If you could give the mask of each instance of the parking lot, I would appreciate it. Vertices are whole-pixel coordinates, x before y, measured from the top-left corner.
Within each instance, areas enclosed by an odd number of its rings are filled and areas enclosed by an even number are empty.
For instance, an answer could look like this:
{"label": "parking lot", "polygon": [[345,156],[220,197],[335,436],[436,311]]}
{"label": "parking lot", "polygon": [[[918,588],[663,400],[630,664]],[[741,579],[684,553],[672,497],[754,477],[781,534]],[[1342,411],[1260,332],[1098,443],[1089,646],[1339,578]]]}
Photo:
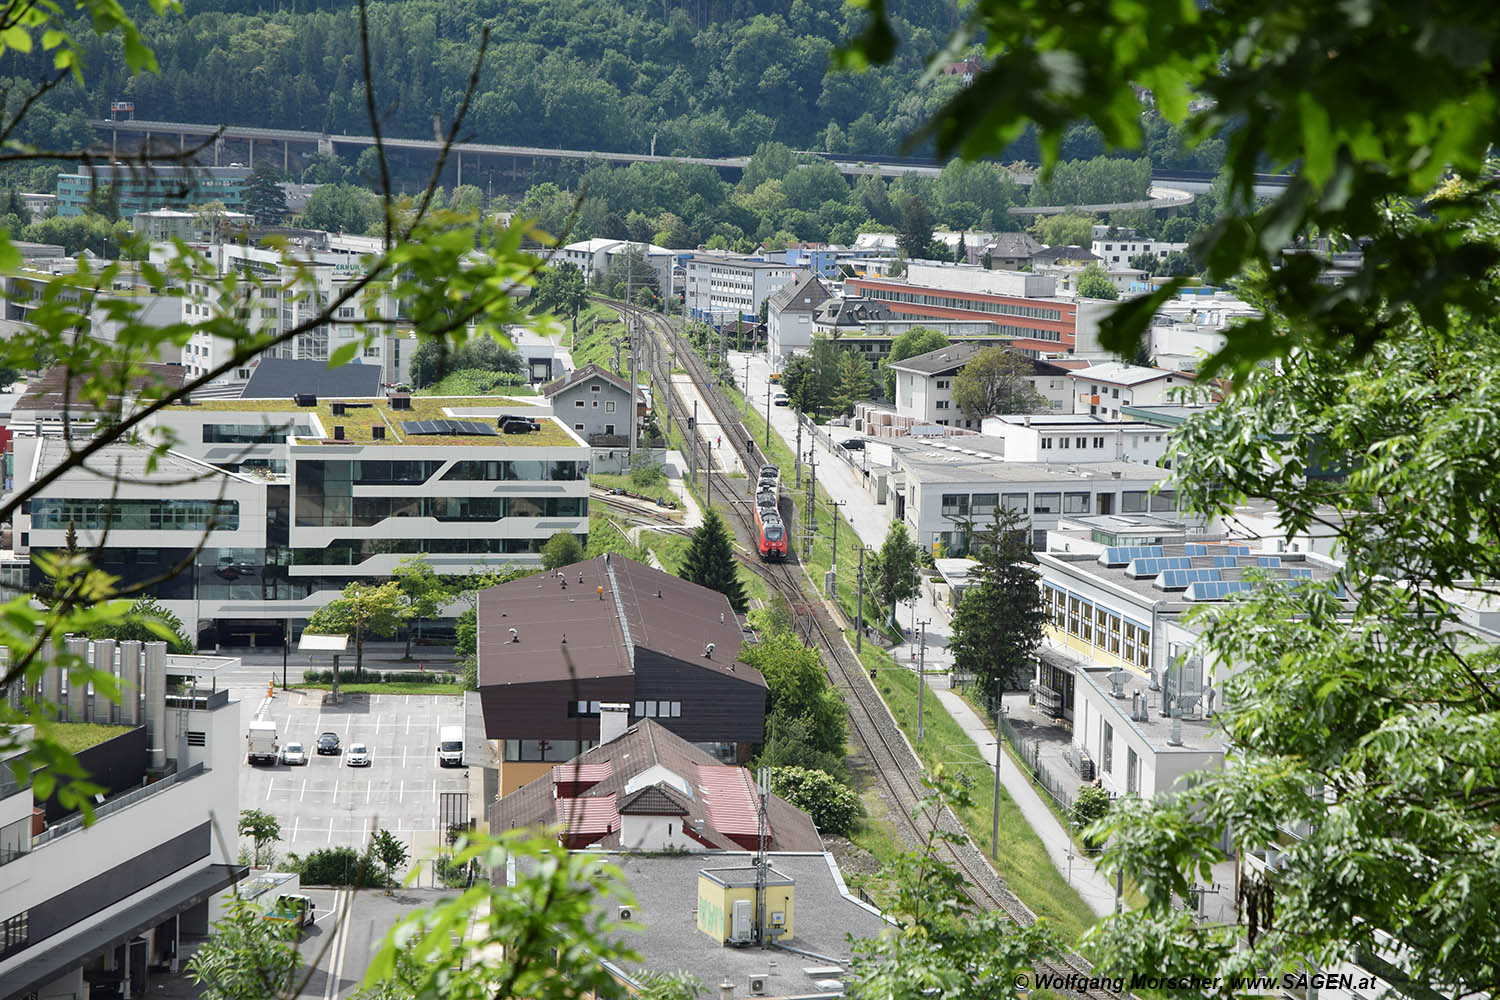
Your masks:
{"label": "parking lot", "polygon": [[[436,752],[440,726],[463,725],[463,702],[461,697],[402,695],[345,696],[339,706],[326,705],[319,690],[279,692],[269,703],[244,701],[245,723],[252,717],[275,721],[281,746],[299,741],[309,754],[307,766],[251,766],[242,759],[241,809],[260,809],[278,818],[281,832],[280,855],[292,850],[301,855],[330,846],[364,847],[377,827],[389,830],[410,846],[413,861],[431,853],[439,841],[439,795],[444,792],[468,792],[465,768],[439,768]],[[367,768],[346,767],[344,754],[353,743],[364,743],[369,749],[372,764]],[[317,755],[314,745],[322,732],[337,733],[341,746],[339,755]]]}

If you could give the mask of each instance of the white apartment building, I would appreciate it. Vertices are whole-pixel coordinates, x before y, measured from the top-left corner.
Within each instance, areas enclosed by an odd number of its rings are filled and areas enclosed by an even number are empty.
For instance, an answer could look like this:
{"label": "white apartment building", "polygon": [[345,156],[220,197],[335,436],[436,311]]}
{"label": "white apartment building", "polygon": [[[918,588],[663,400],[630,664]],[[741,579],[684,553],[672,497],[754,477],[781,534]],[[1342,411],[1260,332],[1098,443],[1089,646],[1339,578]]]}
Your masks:
{"label": "white apartment building", "polygon": [[980,433],[1003,441],[1006,461],[1067,463],[1113,461],[1158,465],[1167,453],[1167,430],[1158,424],[1135,420],[1115,421],[1093,415],[1035,414],[985,417]]}
{"label": "white apartment building", "polygon": [[[909,418],[916,424],[931,424],[977,430],[981,422],[959,411],[953,401],[953,383],[965,366],[983,350],[1000,344],[966,341],[887,365],[895,374],[895,407],[898,417]],[[1027,379],[1053,410],[1061,410],[1071,397],[1066,368],[1038,359],[1029,359],[1033,372]]]}
{"label": "white apartment building", "polygon": [[72,639],[68,649],[116,678],[126,698],[117,705],[70,680],[63,666],[48,667],[31,695],[59,707],[62,720],[129,726],[122,734],[78,753],[78,761],[108,789],[89,826],[51,799],[35,814],[31,782],[17,782],[7,761],[0,768],[0,994],[7,998],[81,998],[111,986],[126,996],[150,996],[153,966],[178,970],[181,935],[207,935],[221,893],[246,873],[230,853],[236,843],[241,755],[240,707],[213,679],[216,669],[239,661],[166,655],[165,644]]}
{"label": "white apartment building", "polygon": [[998,442],[975,436],[891,447],[895,473],[895,516],[905,522],[917,543],[927,549],[937,544],[950,556],[967,552],[970,524],[984,524],[1000,504],[1029,516],[1036,546],[1044,544],[1047,531],[1056,527],[1061,518],[1127,510],[1172,509],[1176,502],[1171,492],[1149,493],[1169,473],[1151,466],[1112,461],[1067,466],[1053,463],[1005,461]]}
{"label": "white apartment building", "polygon": [[[210,270],[202,282],[190,282],[181,300],[181,321],[196,324],[217,316],[232,316],[255,336],[287,332],[309,321],[363,277],[363,266],[355,255],[338,251],[316,254],[293,267],[284,263],[278,251],[218,242],[202,249]],[[392,385],[406,382],[413,345],[403,343],[405,337],[392,325],[379,326],[368,344],[359,324],[362,319],[394,320],[398,314],[394,297],[383,294],[373,300],[358,296],[339,306],[334,317],[263,353],[261,357],[326,361],[345,344],[360,342],[359,360],[382,368],[382,381]],[[227,361],[236,345],[229,339],[207,332],[196,332],[182,348],[180,359],[190,378],[212,371]],[[242,276],[234,301],[211,297],[219,293],[213,281],[230,273]],[[254,358],[242,368],[227,373],[224,382],[248,380],[254,367]],[[152,249],[152,261],[165,262],[176,250],[165,246]]]}
{"label": "white apartment building", "polygon": [[[186,623],[194,623],[200,643],[241,643],[248,636],[279,643],[289,622],[305,619],[354,580],[382,582],[404,558],[423,553],[438,573],[462,575],[504,567],[538,565],[542,545],[557,531],[588,537],[588,443],[553,417],[550,406],[499,397],[448,398],[392,396],[378,398],[214,399],[159,411],[142,430],[148,442],[170,433],[172,448],[150,468],[148,446],[121,443],[102,450],[82,469],[70,470],[27,504],[14,525],[17,555],[62,549],[71,527],[81,545],[99,547],[96,563],[128,584],[155,579],[165,567],[183,564],[184,570],[152,586],[152,594]],[[24,407],[24,399],[13,417],[17,487],[35,481],[62,461],[68,448],[57,412]],[[533,416],[542,430],[524,434],[500,434],[496,419],[503,414]],[[74,419],[74,436],[90,433],[88,421]]]}
{"label": "white apartment building", "polygon": [[796,279],[798,269],[785,264],[738,256],[699,253],[685,261],[685,310],[688,317],[706,322],[717,327],[728,321],[741,319],[753,322],[758,321],[761,304],[782,287]]}
{"label": "white apartment building", "polygon": [[1102,261],[1107,268],[1123,265],[1128,267],[1132,258],[1145,253],[1158,261],[1164,260],[1170,253],[1187,251],[1188,244],[1152,240],[1141,237],[1132,230],[1120,230],[1097,224],[1093,229],[1091,252]]}
{"label": "white apartment building", "polygon": [[617,256],[630,252],[642,254],[655,273],[658,292],[668,301],[676,290],[673,279],[673,270],[677,255],[671,250],[657,245],[602,238],[594,238],[569,244],[557,251],[554,259],[556,263],[571,263],[581,271],[586,283],[591,285],[597,276],[603,275]]}
{"label": "white apartment building", "polygon": [[1091,414],[1119,420],[1121,406],[1156,404],[1170,402],[1169,392],[1174,388],[1190,384],[1193,376],[1180,372],[1149,368],[1110,361],[1071,371],[1068,376],[1072,383],[1074,400],[1073,410],[1074,414]]}
{"label": "white apartment building", "polygon": [[767,313],[768,356],[774,360],[788,358],[795,350],[810,347],[816,329],[815,316],[819,308],[830,299],[830,291],[812,271],[799,271],[796,279],[784,285],[770,297]]}

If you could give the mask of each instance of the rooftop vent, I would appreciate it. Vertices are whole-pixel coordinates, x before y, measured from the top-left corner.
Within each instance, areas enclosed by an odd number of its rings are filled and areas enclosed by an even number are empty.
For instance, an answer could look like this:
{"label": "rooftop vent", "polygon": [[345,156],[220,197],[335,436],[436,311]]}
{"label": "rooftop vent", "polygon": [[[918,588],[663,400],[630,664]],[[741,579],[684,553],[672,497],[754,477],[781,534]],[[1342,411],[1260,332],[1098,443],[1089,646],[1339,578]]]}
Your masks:
{"label": "rooftop vent", "polygon": [[314,407],[318,405],[318,397],[314,394],[296,394],[293,398],[295,405],[302,407]]}
{"label": "rooftop vent", "polygon": [[706,658],[711,658],[715,648],[715,643],[710,642],[705,645],[704,656]]}
{"label": "rooftop vent", "polygon": [[343,425],[335,425],[333,428],[333,434],[334,440],[345,440],[345,429]]}
{"label": "rooftop vent", "polygon": [[409,392],[390,392],[387,397],[391,410],[400,410],[411,411],[411,398]]}
{"label": "rooftop vent", "polygon": [[329,405],[333,416],[344,416],[346,411],[345,408],[345,404],[341,402],[334,402]]}
{"label": "rooftop vent", "polygon": [[386,437],[386,427],[378,425],[373,427],[372,428],[372,438],[375,440],[384,440]]}
{"label": "rooftop vent", "polygon": [[511,637],[510,641],[513,643],[518,643],[519,639],[518,630],[512,626],[509,631]]}

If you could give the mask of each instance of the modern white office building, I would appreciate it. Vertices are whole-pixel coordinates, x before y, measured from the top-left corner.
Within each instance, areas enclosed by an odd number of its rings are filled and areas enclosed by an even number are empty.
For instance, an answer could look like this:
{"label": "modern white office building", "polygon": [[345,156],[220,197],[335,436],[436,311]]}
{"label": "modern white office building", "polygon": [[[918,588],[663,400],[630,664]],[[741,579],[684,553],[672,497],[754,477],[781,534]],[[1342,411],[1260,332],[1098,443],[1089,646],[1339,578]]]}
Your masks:
{"label": "modern white office building", "polygon": [[1110,420],[1099,416],[1045,413],[1030,415],[1004,415],[987,417],[982,421],[981,434],[1003,441],[1006,461],[1040,462],[1069,464],[1114,461],[1158,465],[1167,453],[1169,431],[1158,424],[1134,420]]}
{"label": "modern white office building", "polygon": [[783,286],[795,280],[799,269],[786,263],[722,254],[699,253],[685,260],[685,309],[687,317],[718,326],[736,320],[758,321],[760,305]]}
{"label": "modern white office building", "polygon": [[[304,619],[355,580],[382,582],[407,557],[422,553],[439,574],[467,574],[505,566],[535,566],[543,543],[558,531],[587,539],[589,445],[534,400],[392,396],[369,398],[214,399],[166,408],[151,418],[143,441],[170,443],[153,465],[150,444],[116,443],[49,484],[15,519],[15,551],[20,556],[64,548],[71,529],[80,545],[98,548],[96,563],[128,584],[156,579],[169,566],[183,570],[152,585],[154,595],[197,632],[200,643],[279,642],[288,623]],[[69,450],[60,416],[23,399],[14,416],[16,481],[23,487],[57,468]],[[530,433],[503,433],[497,423],[501,415],[533,416],[541,429]],[[75,439],[93,428],[77,418],[70,424]]]}
{"label": "modern white office building", "polygon": [[[239,661],[166,655],[165,644],[72,639],[68,648],[118,680],[124,699],[116,704],[69,680],[63,666],[48,667],[30,695],[58,706],[62,723],[101,723],[122,726],[110,739],[77,752],[93,783],[106,789],[89,825],[51,798],[36,804],[31,781],[17,782],[8,760],[0,762],[0,997],[46,1000],[104,995],[152,996],[153,968],[178,969],[181,938],[208,934],[219,894],[245,873],[230,853],[237,841],[241,752],[240,707],[214,679],[218,670]],[[14,735],[23,747],[30,734],[23,730]]]}
{"label": "modern white office building", "polygon": [[617,259],[628,253],[641,254],[654,272],[658,293],[669,302],[676,291],[673,274],[678,255],[671,250],[658,245],[603,238],[594,238],[566,245],[557,254],[557,263],[571,263],[581,271],[586,283],[592,286],[595,279],[603,276]]}

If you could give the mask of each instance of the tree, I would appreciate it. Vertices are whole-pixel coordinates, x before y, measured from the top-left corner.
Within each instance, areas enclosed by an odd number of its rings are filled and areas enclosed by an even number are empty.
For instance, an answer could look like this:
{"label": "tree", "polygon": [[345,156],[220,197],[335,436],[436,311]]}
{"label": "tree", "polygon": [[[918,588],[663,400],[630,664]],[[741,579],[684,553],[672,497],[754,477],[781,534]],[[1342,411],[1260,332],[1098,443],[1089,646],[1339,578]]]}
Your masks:
{"label": "tree", "polygon": [[395,872],[409,861],[409,851],[406,844],[389,831],[382,828],[376,830],[372,836],[369,847],[370,854],[382,867],[384,874],[384,882],[388,895],[395,882]]}
{"label": "tree", "polygon": [[229,898],[227,915],[214,924],[212,933],[194,953],[185,966],[186,975],[200,990],[205,1000],[264,1000],[269,997],[295,996],[302,973],[303,960],[296,946],[293,927],[285,923],[267,921],[261,906],[236,894]]}
{"label": "tree", "polygon": [[894,401],[896,373],[887,369],[889,364],[946,347],[951,343],[945,335],[933,328],[917,326],[910,329],[897,336],[893,341],[889,353],[881,362],[881,372],[886,398]]}
{"label": "tree", "polygon": [[253,842],[252,864],[258,867],[261,863],[264,846],[280,841],[280,828],[278,820],[270,814],[260,810],[241,810],[238,823],[238,832],[241,837],[249,837]]}
{"label": "tree", "polygon": [[300,217],[300,225],[310,228],[342,233],[363,234],[379,221],[383,211],[380,200],[366,188],[345,184],[327,184],[316,189],[309,198]]}
{"label": "tree", "polygon": [[933,237],[933,222],[931,213],[925,201],[918,195],[910,195],[901,204],[897,245],[910,257],[922,258],[928,255],[928,249]]}
{"label": "tree", "polygon": [[356,680],[362,679],[362,659],[367,637],[388,637],[396,633],[402,619],[402,596],[398,583],[391,581],[377,586],[353,581],[345,587],[341,597],[319,609],[308,619],[307,630],[317,634],[347,634],[353,638],[356,655]]}
{"label": "tree", "polygon": [[827,672],[817,651],[808,647],[790,629],[764,632],[760,642],[741,651],[742,660],[762,673],[768,686],[767,719],[767,740],[759,761],[766,766],[794,765],[842,774],[846,731],[847,710],[829,682]]}
{"label": "tree", "polygon": [[894,520],[879,551],[872,556],[870,562],[871,590],[881,606],[889,609],[894,624],[896,608],[901,604],[915,599],[920,591],[920,553],[902,521]]}
{"label": "tree", "polygon": [[1034,370],[1031,360],[1015,351],[1002,347],[992,347],[978,352],[953,379],[953,403],[969,418],[976,421],[995,414],[1034,413],[1048,408],[1047,402],[1034,387],[1030,380]]}
{"label": "tree", "polygon": [[728,530],[718,513],[711,510],[705,513],[703,523],[692,534],[678,574],[681,578],[719,592],[727,597],[734,611],[742,614],[749,603],[739,577]]}
{"label": "tree", "polygon": [[1024,995],[1035,964],[1057,954],[1059,942],[1043,922],[1020,928],[1000,910],[976,908],[968,893],[964,875],[944,858],[943,851],[966,842],[950,813],[974,807],[972,792],[948,776],[940,763],[933,776],[921,779],[932,791],[919,802],[916,815],[929,832],[917,850],[903,853],[881,868],[881,879],[890,886],[891,900],[884,912],[897,923],[893,932],[854,942],[855,962],[848,993],[853,1000],[879,1000],[929,996],[955,1000],[1006,1000]]}
{"label": "tree", "polygon": [[575,265],[569,262],[545,269],[540,277],[532,299],[539,310],[550,311],[560,315],[577,315],[587,303],[587,291],[582,273]]}
{"label": "tree", "polygon": [[845,415],[852,414],[855,403],[868,398],[872,395],[874,381],[871,366],[856,351],[850,350],[838,351],[837,380],[838,389],[832,401],[833,408]]}
{"label": "tree", "polygon": [[143,596],[135,600],[119,620],[101,624],[86,633],[92,637],[145,642],[167,641],[169,651],[176,654],[191,655],[197,651],[196,643],[187,636],[183,623],[172,611],[150,596]]}
{"label": "tree", "polygon": [[1182,277],[1196,273],[1198,269],[1190,255],[1181,251],[1172,251],[1160,262],[1159,269],[1161,274],[1170,277]]}
{"label": "tree", "polygon": [[429,388],[452,374],[468,371],[511,373],[520,373],[524,365],[523,360],[507,339],[502,342],[493,336],[486,335],[472,338],[457,346],[438,340],[421,342],[412,353],[410,363],[410,377],[415,388]]}
{"label": "tree", "polygon": [[773,792],[809,814],[822,833],[844,835],[850,833],[860,814],[860,799],[853,789],[842,783],[825,771],[793,766],[783,766],[771,768],[771,787]]}
{"label": "tree", "polygon": [[406,645],[403,659],[411,660],[411,645],[414,623],[436,619],[450,595],[446,582],[434,572],[424,553],[401,560],[391,575],[399,591],[399,616],[405,627]]}
{"label": "tree", "polygon": [[971,573],[972,582],[960,600],[953,621],[953,650],[957,669],[980,677],[986,700],[997,698],[1001,690],[1013,690],[1023,685],[1030,674],[1036,650],[1041,641],[1047,616],[1031,552],[1029,522],[1023,515],[998,505],[987,528],[970,530],[969,555],[977,561]]}
{"label": "tree", "polygon": [[1073,802],[1069,809],[1068,818],[1075,829],[1083,833],[1086,845],[1091,849],[1097,846],[1097,842],[1087,831],[1107,816],[1113,801],[1108,791],[1098,785],[1085,785],[1079,789]]}
{"label": "tree", "polygon": [[1097,263],[1090,263],[1080,273],[1077,279],[1077,292],[1079,297],[1099,299],[1114,300],[1118,299],[1118,290],[1102,266]]}
{"label": "tree", "polygon": [[542,548],[542,566],[544,570],[552,570],[581,561],[585,558],[584,548],[575,534],[565,531],[559,531],[551,536]]}
{"label": "tree", "polygon": [[689,973],[678,970],[673,972],[645,972],[637,977],[641,984],[641,990],[635,995],[640,1000],[699,1000],[703,993],[703,985],[696,977]]}
{"label": "tree", "polygon": [[1092,241],[1092,228],[1096,223],[1096,219],[1092,216],[1063,213],[1063,214],[1039,216],[1032,226],[1031,231],[1037,240],[1048,246],[1077,246],[1088,248]]}
{"label": "tree", "polygon": [[782,372],[781,388],[787,394],[789,405],[800,412],[809,412],[815,409],[818,404],[816,397],[816,380],[812,368],[811,359],[806,355],[797,355],[788,360]]}
{"label": "tree", "polygon": [[275,224],[284,220],[288,212],[284,189],[280,185],[280,175],[269,159],[262,158],[253,169],[245,190],[246,211],[261,225]]}
{"label": "tree", "polygon": [[1148,252],[1142,252],[1131,257],[1128,262],[1130,267],[1144,271],[1148,275],[1155,275],[1161,260],[1155,255]]}

